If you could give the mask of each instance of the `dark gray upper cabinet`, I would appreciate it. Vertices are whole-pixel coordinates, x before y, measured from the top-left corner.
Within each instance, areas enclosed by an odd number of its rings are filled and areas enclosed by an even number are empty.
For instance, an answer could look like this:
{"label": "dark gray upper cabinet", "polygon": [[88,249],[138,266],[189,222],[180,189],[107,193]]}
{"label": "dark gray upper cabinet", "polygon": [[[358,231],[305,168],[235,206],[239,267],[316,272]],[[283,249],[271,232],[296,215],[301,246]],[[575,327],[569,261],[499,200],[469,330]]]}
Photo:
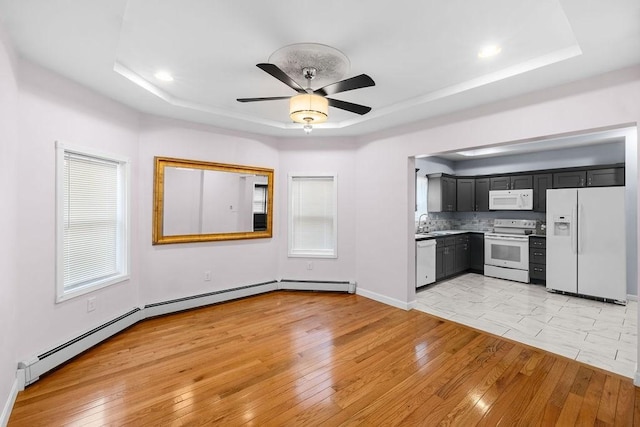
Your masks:
{"label": "dark gray upper cabinet", "polygon": [[532,175],[515,175],[513,176],[506,176],[494,177],[490,178],[490,190],[502,190],[525,189],[529,189],[533,188],[533,184]]}
{"label": "dark gray upper cabinet", "polygon": [[489,211],[489,201],[490,179],[488,178],[475,178],[475,211]]}
{"label": "dark gray upper cabinet", "polygon": [[490,190],[509,190],[510,188],[510,177],[508,176],[504,176],[500,177],[494,177],[490,178]]}
{"label": "dark gray upper cabinet", "polygon": [[475,202],[475,178],[457,178],[457,211],[464,212],[470,212],[475,210],[476,203]]}
{"label": "dark gray upper cabinet", "polygon": [[593,170],[587,170],[587,186],[590,187],[615,186],[621,186],[625,185],[624,168],[619,167],[617,168],[609,168]]}
{"label": "dark gray upper cabinet", "polygon": [[442,174],[433,174],[427,175],[428,181],[427,208],[429,212],[452,212],[456,211],[456,199],[457,189],[456,178]]}
{"label": "dark gray upper cabinet", "polygon": [[553,174],[537,174],[533,176],[533,210],[537,212],[546,212],[546,190],[552,188],[553,180]]}
{"label": "dark gray upper cabinet", "polygon": [[456,178],[448,177],[444,177],[443,181],[445,188],[444,196],[443,200],[445,205],[444,211],[451,212],[456,211],[457,193],[457,182]]}
{"label": "dark gray upper cabinet", "polygon": [[534,204],[533,210],[539,212],[546,212],[546,190],[552,188],[565,188],[619,186],[625,185],[625,167],[623,163],[609,165],[587,166],[580,168],[553,169],[537,171],[528,171],[524,174],[519,173],[511,175],[464,177],[459,178],[441,173],[428,175],[429,180],[428,193],[428,212],[454,212],[489,211],[489,190],[504,190],[533,189]]}
{"label": "dark gray upper cabinet", "polygon": [[553,173],[553,188],[573,188],[584,187],[586,183],[586,170],[576,171],[557,172]]}
{"label": "dark gray upper cabinet", "polygon": [[513,190],[522,189],[533,189],[533,182],[532,175],[518,175],[516,176],[511,176],[511,188],[509,188]]}

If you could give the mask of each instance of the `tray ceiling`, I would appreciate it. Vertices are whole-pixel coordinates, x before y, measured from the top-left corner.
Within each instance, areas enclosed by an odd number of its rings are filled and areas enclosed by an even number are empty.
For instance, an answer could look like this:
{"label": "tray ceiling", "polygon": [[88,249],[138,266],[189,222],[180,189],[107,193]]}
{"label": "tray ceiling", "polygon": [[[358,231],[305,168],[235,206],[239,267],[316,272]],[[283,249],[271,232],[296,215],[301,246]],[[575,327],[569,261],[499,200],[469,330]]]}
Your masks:
{"label": "tray ceiling", "polygon": [[[301,129],[288,118],[288,100],[243,104],[236,102],[236,97],[294,96],[294,91],[254,66],[267,61],[273,52],[289,44],[305,42],[327,44],[346,54],[351,64],[345,78],[365,73],[375,80],[376,86],[334,95],[338,99],[371,106],[374,110],[363,117],[330,107],[328,123],[317,125],[313,135],[328,136],[365,134],[640,63],[640,2],[633,0],[583,1],[531,0],[486,0],[482,2],[455,0],[444,2],[407,0],[354,2],[327,0],[321,3],[287,0],[253,2],[194,0],[95,0],[0,0],[0,16],[17,52],[25,58],[143,112],[261,134],[300,137]],[[500,45],[499,55],[483,59],[476,54],[486,44]],[[172,74],[173,82],[159,81],[154,74],[162,69]],[[304,85],[301,76],[290,76]]]}

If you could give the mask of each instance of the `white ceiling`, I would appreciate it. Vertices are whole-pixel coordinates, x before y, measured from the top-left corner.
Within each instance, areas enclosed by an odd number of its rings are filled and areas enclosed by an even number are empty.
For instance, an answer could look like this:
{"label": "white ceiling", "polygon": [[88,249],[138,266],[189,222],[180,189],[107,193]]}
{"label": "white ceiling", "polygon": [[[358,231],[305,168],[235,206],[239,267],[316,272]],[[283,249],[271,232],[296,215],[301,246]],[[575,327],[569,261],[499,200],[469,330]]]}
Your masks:
{"label": "white ceiling", "polygon": [[[316,126],[314,136],[349,136],[362,135],[640,63],[640,0],[446,0],[344,1],[270,0],[257,1],[215,0],[0,0],[0,16],[17,52],[25,58],[143,112],[267,135],[300,137],[301,129],[289,120],[287,100],[238,104],[236,97],[294,96],[295,92],[254,65],[267,60],[274,51],[289,44],[307,42],[326,44],[342,51],[351,60],[347,78],[366,72],[377,85],[332,96],[338,99],[371,106],[373,111],[363,117],[330,107],[328,123]],[[498,56],[482,60],[476,56],[483,44],[499,44],[503,50]],[[152,75],[160,69],[170,71],[176,78],[171,84],[159,81]]]}

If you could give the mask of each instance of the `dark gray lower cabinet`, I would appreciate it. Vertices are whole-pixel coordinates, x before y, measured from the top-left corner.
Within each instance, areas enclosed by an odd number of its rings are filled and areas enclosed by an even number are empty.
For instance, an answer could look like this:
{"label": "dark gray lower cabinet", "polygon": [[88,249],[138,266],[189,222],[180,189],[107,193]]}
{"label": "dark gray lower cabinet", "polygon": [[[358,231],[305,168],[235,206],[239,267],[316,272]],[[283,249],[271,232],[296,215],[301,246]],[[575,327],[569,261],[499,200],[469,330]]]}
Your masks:
{"label": "dark gray lower cabinet", "polygon": [[470,233],[469,236],[470,260],[469,269],[475,272],[484,273],[484,235],[481,233]]}
{"label": "dark gray lower cabinet", "polygon": [[436,239],[436,281],[444,279],[463,272],[469,270],[471,266],[471,247],[469,233],[448,237],[441,237]]}
{"label": "dark gray lower cabinet", "polygon": [[445,249],[444,245],[437,241],[436,252],[436,281],[442,280],[445,276]]}
{"label": "dark gray lower cabinet", "polygon": [[471,232],[447,237],[438,237],[436,240],[436,282],[467,271],[472,271],[482,273],[484,272],[484,234]]}
{"label": "dark gray lower cabinet", "polygon": [[531,283],[538,283],[542,284],[546,283],[546,238],[539,236],[531,236],[529,239],[529,274]]}
{"label": "dark gray lower cabinet", "polygon": [[456,241],[455,248],[455,258],[454,275],[465,271],[469,269],[470,263],[470,254],[469,239],[468,235],[464,235],[458,237]]}
{"label": "dark gray lower cabinet", "polygon": [[443,237],[436,239],[436,280],[440,280],[455,274],[455,237]]}

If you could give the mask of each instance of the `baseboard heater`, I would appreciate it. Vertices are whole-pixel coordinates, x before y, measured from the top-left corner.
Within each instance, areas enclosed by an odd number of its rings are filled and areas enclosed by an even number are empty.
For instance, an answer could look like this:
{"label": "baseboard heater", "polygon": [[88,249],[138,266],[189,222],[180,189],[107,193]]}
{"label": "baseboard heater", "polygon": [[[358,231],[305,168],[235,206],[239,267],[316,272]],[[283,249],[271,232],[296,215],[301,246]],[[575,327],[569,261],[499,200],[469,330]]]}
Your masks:
{"label": "baseboard heater", "polygon": [[18,372],[23,374],[22,385],[28,385],[38,380],[41,375],[60,365],[104,340],[129,327],[142,320],[142,309],[136,308],[122,315],[54,348],[41,354],[30,360],[18,363]]}
{"label": "baseboard heater", "polygon": [[29,360],[23,361],[18,364],[18,373],[22,388],[38,380],[41,375],[53,369],[108,338],[144,319],[251,296],[279,290],[298,290],[355,292],[355,282],[343,281],[325,281],[277,280],[223,290],[145,305],[143,308],[136,308],[79,336],[68,341]]}
{"label": "baseboard heater", "polygon": [[156,303],[145,305],[144,312],[146,318],[172,313],[232,300],[260,294],[277,290],[277,280],[267,282],[207,293]]}
{"label": "baseboard heater", "polygon": [[356,286],[355,282],[345,281],[317,281],[301,280],[281,279],[278,284],[278,289],[283,290],[298,290],[321,291],[331,291],[355,293]]}

